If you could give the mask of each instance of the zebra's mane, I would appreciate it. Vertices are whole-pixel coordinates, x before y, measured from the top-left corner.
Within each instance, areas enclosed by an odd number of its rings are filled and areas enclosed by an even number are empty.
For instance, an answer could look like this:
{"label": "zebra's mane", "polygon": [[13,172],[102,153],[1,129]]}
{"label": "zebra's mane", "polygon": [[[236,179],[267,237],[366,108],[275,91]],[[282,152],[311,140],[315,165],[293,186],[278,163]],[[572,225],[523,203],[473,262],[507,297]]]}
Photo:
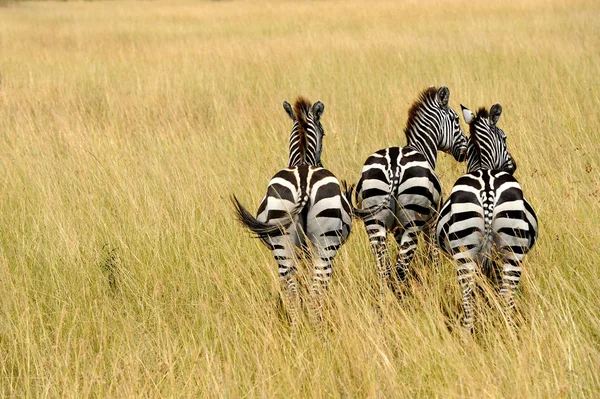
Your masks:
{"label": "zebra's mane", "polygon": [[[477,149],[479,149],[479,146],[477,134],[477,129],[475,128],[476,122],[477,121],[473,121],[469,126],[470,136],[469,134],[469,139],[475,144]],[[489,112],[485,107],[481,107],[477,112],[475,119],[478,120],[482,118],[488,118],[489,116]]]}
{"label": "zebra's mane", "polygon": [[298,124],[298,146],[301,157],[303,160],[305,155],[306,149],[306,131],[308,128],[308,122],[307,120],[309,111],[312,104],[305,97],[299,96],[296,100],[294,107],[294,113],[296,117]]}
{"label": "zebra's mane", "polygon": [[489,112],[485,107],[481,107],[477,112],[476,117],[478,118],[485,117],[483,118],[488,118],[489,116]]}
{"label": "zebra's mane", "polygon": [[415,101],[410,108],[408,112],[408,118],[407,125],[405,129],[405,133],[407,137],[414,126],[417,122],[418,116],[419,111],[432,101],[435,101],[438,89],[434,86],[430,86],[430,87],[421,92],[418,97]]}

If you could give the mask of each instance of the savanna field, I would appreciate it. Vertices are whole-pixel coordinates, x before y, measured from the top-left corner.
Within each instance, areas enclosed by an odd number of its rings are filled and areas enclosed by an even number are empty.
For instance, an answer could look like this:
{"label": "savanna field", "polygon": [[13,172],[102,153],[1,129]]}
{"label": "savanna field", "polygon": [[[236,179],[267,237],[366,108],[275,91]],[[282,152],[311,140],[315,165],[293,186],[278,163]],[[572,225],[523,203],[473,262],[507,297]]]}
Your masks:
{"label": "savanna field", "polygon": [[[600,393],[600,128],[600,2],[592,1],[475,2],[471,1],[250,1],[0,2],[0,396],[5,397],[515,397],[598,397]],[[282,312],[277,268],[270,252],[236,223],[229,196],[234,193],[254,212],[272,175],[287,164],[290,122],[280,103],[301,95],[325,103],[323,164],[341,179],[357,182],[364,159],[380,148],[405,145],[407,111],[419,92],[430,85],[450,87],[450,106],[459,112],[461,103],[473,110],[499,102],[505,108],[498,125],[507,133],[509,149],[519,165],[516,174],[540,221],[540,239],[525,261],[518,299],[519,325],[513,329],[502,322],[497,302],[480,306],[478,332],[470,337],[459,329],[460,292],[453,263],[444,257],[436,273],[419,253],[413,265],[423,277],[400,302],[389,292],[379,312],[377,272],[363,224],[355,220],[351,237],[338,253],[321,328],[311,324],[307,311],[297,331],[290,328]],[[437,164],[445,196],[466,167],[443,153]]]}

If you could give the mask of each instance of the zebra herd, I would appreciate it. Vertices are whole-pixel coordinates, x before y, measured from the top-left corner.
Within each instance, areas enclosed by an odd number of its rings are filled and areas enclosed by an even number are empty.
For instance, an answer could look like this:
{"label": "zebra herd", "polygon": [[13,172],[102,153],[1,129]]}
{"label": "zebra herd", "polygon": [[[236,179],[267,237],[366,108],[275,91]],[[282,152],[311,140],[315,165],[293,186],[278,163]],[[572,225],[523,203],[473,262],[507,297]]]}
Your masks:
{"label": "zebra herd", "polygon": [[[325,105],[319,101],[313,104],[300,96],[293,107],[287,102],[283,103],[284,109],[293,122],[289,143],[289,164],[272,178],[255,217],[232,196],[238,219],[269,248],[277,262],[291,324],[297,325],[300,302],[296,271],[298,257],[308,259],[313,265],[311,289],[314,316],[320,320],[323,295],[331,278],[333,261],[340,247],[349,237],[353,217],[363,219],[376,262],[380,285],[380,295],[384,295],[387,285],[395,290],[396,284],[391,281],[392,268],[387,249],[387,234],[392,232],[399,248],[394,270],[397,284],[402,287],[411,271],[410,264],[415,253],[419,234],[424,233],[429,262],[437,268],[439,248],[455,260],[462,293],[463,313],[462,325],[469,330],[473,330],[475,277],[478,270],[497,285],[509,318],[514,305],[514,293],[520,280],[522,259],[533,246],[537,237],[537,219],[531,206],[525,199],[520,185],[513,176],[517,165],[507,149],[505,133],[496,125],[503,110],[498,103],[489,110],[482,108],[475,114],[461,105],[463,117],[469,128],[469,137],[462,131],[457,113],[449,106],[450,90],[446,87],[430,87],[422,92],[409,111],[406,130],[407,146],[383,148],[369,156],[365,162],[356,188],[340,183],[332,173],[323,167],[321,160],[324,132],[321,121]],[[448,198],[442,205],[441,184],[435,172],[437,151],[450,152],[459,163],[467,159],[467,173],[457,180]]]}

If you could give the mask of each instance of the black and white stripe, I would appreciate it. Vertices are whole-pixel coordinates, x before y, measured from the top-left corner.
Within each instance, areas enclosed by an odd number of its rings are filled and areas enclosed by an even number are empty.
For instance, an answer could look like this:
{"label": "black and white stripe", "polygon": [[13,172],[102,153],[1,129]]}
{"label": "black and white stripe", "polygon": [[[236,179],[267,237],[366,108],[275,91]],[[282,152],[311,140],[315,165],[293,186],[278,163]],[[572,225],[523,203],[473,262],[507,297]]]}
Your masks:
{"label": "black and white stripe", "polygon": [[290,134],[289,145],[289,160],[288,167],[290,168],[301,165],[322,166],[321,157],[323,136],[325,136],[323,128],[320,121],[321,116],[324,110],[324,106],[322,102],[318,101],[312,106],[313,110],[310,109],[310,103],[300,97],[296,102],[293,109],[286,100],[283,104],[285,110],[294,123]]}
{"label": "black and white stripe", "polygon": [[[380,279],[380,287],[382,294],[390,275],[391,266],[387,250],[387,231],[392,232],[400,247],[396,263],[397,276],[400,282],[405,281],[417,244],[417,234],[424,230],[426,239],[431,244],[434,236],[434,222],[440,202],[441,184],[435,173],[436,160],[438,151],[450,152],[458,162],[464,159],[467,147],[467,138],[461,130],[457,113],[448,105],[450,93],[447,87],[436,88],[431,87],[422,92],[410,110],[406,129],[407,145],[403,147],[392,147],[379,150],[367,158],[362,170],[362,175],[356,187],[356,201],[361,209],[354,209],[354,214],[363,219],[376,260]],[[437,251],[433,245],[428,245],[433,262],[437,265]]]}
{"label": "black and white stripe", "polygon": [[296,271],[297,248],[301,256],[308,253],[313,265],[313,273],[311,290],[315,297],[315,316],[319,318],[323,294],[331,277],[333,261],[339,248],[348,238],[351,227],[351,211],[348,199],[344,196],[339,182],[333,174],[322,166],[321,160],[322,142],[324,133],[320,120],[325,106],[319,101],[312,105],[300,96],[292,109],[289,103],[284,102],[284,108],[294,123],[290,138],[289,166],[275,174],[268,185],[267,192],[259,207],[257,217],[253,217],[234,196],[234,202],[239,220],[251,231],[256,234],[271,251],[278,265],[280,278],[287,298],[292,324],[296,324],[298,316],[299,296],[295,275]]}
{"label": "black and white stripe", "polygon": [[502,112],[501,106],[496,104],[488,111],[482,107],[476,115],[462,106],[465,121],[470,125],[470,138],[468,146],[468,172],[457,180],[448,199],[442,207],[436,231],[438,245],[457,262],[458,279],[461,286],[464,312],[463,325],[470,330],[474,326],[474,291],[477,268],[488,278],[499,286],[499,291],[508,311],[507,318],[514,307],[513,297],[521,276],[521,264],[526,253],[530,251],[536,241],[538,232],[537,219],[532,207],[525,199],[520,185],[512,175],[516,169],[516,164],[507,149],[505,133],[496,124]]}

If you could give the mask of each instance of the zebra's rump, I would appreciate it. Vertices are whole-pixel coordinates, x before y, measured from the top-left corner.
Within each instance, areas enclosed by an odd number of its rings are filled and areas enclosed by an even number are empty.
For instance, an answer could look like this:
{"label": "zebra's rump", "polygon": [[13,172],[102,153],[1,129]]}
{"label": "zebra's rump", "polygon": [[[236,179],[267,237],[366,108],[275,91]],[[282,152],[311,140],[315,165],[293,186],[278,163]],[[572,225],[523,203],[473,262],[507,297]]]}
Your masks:
{"label": "zebra's rump", "polygon": [[516,179],[508,173],[500,171],[480,170],[462,176],[455,184],[449,197],[442,207],[436,230],[438,244],[443,251],[452,255],[464,250],[479,254],[478,258],[491,256],[492,249],[507,250],[524,254],[530,250],[537,236],[537,221],[531,205],[524,199],[521,187]]}
{"label": "zebra's rump", "polygon": [[538,234],[538,222],[537,217],[533,208],[529,202],[524,198],[523,199],[525,207],[525,215],[529,226],[529,230],[531,233],[529,239],[528,245],[530,251],[534,246],[537,240]]}
{"label": "zebra's rump", "polygon": [[343,193],[338,180],[330,171],[322,167],[303,165],[284,169],[276,173],[270,181],[267,192],[260,205],[258,211],[257,220],[267,224],[277,224],[289,217],[290,211],[300,206],[303,210],[295,216],[293,222],[287,229],[280,231],[279,235],[286,234],[296,246],[301,247],[307,245],[307,239],[312,242],[319,241],[319,237],[339,236],[342,242],[346,240],[350,232],[351,226],[351,212],[349,203]]}
{"label": "zebra's rump", "polygon": [[423,154],[409,147],[390,147],[376,152],[367,158],[363,167],[361,177],[356,188],[355,200],[359,207],[364,209],[374,207],[387,201],[387,208],[372,216],[385,221],[389,227],[397,222],[404,226],[408,224],[430,219],[437,207],[439,201],[441,189],[440,182]]}

